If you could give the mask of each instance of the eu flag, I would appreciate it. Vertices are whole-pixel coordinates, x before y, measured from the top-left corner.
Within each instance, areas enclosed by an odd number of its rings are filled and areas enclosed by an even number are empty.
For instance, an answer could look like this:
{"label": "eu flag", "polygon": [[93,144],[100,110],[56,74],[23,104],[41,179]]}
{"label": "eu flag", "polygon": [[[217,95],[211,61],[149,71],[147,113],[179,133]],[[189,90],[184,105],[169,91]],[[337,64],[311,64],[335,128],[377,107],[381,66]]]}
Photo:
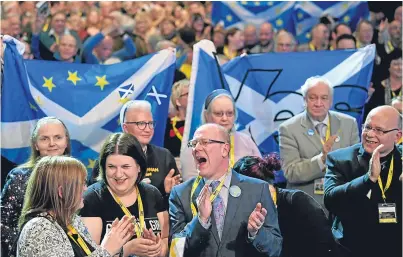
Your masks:
{"label": "eu flag", "polygon": [[111,133],[122,131],[119,122],[119,112],[124,103],[130,100],[148,100],[151,104],[154,118],[157,122],[155,133],[152,143],[162,146],[175,66],[175,52],[170,50],[165,50],[136,59],[112,65],[80,64],[34,60],[23,60],[21,55],[17,51],[14,42],[7,42],[4,58],[4,75],[1,102],[2,155],[11,161],[18,163],[24,162],[29,156],[30,135],[35,122],[42,117],[51,116],[56,116],[66,123],[71,136],[73,156],[78,158],[91,169],[106,137]]}

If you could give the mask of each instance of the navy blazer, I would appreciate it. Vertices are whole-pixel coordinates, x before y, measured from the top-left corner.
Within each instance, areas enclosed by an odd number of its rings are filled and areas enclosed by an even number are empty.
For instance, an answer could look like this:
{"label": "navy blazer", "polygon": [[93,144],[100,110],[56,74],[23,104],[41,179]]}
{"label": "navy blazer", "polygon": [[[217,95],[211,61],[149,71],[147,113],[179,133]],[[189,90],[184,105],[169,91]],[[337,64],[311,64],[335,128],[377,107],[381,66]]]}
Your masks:
{"label": "navy blazer", "polygon": [[[268,183],[260,180],[244,176],[232,170],[231,186],[237,185],[241,190],[241,195],[238,197],[234,197],[229,193],[226,213],[221,241],[220,241],[215,224],[213,211],[211,214],[211,220],[212,224],[209,229],[205,229],[200,223],[197,216],[193,217],[190,205],[190,200],[191,188],[195,179],[194,177],[180,185],[174,187],[169,198],[170,231],[169,242],[174,238],[181,237],[186,237],[184,256],[194,257],[199,256],[204,256],[208,257],[217,256],[229,257],[256,256],[280,256],[282,245],[282,238],[280,234],[277,217],[277,211],[271,198]],[[267,215],[264,224],[257,234],[254,240],[250,241],[248,238],[247,225],[249,217],[259,201],[267,211]],[[204,184],[203,179],[191,199],[196,206],[196,199]]]}

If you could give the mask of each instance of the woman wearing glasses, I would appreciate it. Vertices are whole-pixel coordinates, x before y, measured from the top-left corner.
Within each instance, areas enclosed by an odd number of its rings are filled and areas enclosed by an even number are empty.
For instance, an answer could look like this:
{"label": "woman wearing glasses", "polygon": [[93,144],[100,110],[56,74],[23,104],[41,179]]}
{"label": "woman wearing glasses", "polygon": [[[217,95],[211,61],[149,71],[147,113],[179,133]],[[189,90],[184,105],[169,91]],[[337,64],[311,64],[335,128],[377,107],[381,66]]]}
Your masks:
{"label": "woman wearing glasses", "polygon": [[3,189],[1,197],[1,237],[3,256],[9,256],[8,252],[11,250],[18,234],[18,222],[21,212],[28,180],[36,163],[41,157],[46,156],[71,155],[71,147],[69,133],[64,123],[60,120],[54,117],[44,117],[37,122],[32,132],[30,140],[31,150],[31,154],[27,162],[11,170],[7,177],[6,183]]}
{"label": "woman wearing glasses", "polygon": [[124,256],[150,256],[154,257],[161,256],[166,256],[168,245],[168,236],[169,228],[168,213],[161,194],[157,188],[142,181],[145,175],[147,166],[146,158],[141,145],[139,141],[132,135],[124,133],[117,133],[111,135],[105,142],[100,153],[99,164],[100,162],[100,174],[97,182],[89,187],[84,196],[84,207],[80,213],[82,218],[94,240],[99,244],[108,229],[116,218],[119,219],[126,215],[130,217],[134,216],[136,220],[134,237],[124,245],[123,250]]}
{"label": "woman wearing glasses", "polygon": [[[235,130],[234,126],[237,116],[237,112],[234,100],[231,94],[227,90],[219,89],[211,92],[206,98],[202,114],[202,123],[213,123],[218,124],[226,128],[230,133],[231,148],[230,155],[230,166],[232,167],[238,159],[244,156],[261,156],[261,155],[256,145],[249,135]],[[198,175],[194,161],[192,157],[191,149],[189,148],[181,152],[182,175],[184,180],[187,180]]]}

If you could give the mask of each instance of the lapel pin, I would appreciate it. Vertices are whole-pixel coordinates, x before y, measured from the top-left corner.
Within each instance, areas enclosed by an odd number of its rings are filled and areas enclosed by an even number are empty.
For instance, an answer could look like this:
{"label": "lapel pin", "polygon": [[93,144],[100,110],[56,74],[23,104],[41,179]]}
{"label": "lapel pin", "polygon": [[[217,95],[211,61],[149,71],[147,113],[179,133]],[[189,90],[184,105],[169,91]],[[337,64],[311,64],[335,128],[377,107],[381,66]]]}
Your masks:
{"label": "lapel pin", "polygon": [[335,140],[335,142],[339,142],[340,140],[340,136],[337,136]]}
{"label": "lapel pin", "polygon": [[235,197],[235,198],[240,196],[241,195],[241,191],[240,187],[239,187],[235,185],[233,186],[231,186],[229,190],[229,191],[231,195],[231,196]]}
{"label": "lapel pin", "polygon": [[308,132],[307,132],[309,136],[313,136],[314,135],[314,131],[311,129],[309,129]]}

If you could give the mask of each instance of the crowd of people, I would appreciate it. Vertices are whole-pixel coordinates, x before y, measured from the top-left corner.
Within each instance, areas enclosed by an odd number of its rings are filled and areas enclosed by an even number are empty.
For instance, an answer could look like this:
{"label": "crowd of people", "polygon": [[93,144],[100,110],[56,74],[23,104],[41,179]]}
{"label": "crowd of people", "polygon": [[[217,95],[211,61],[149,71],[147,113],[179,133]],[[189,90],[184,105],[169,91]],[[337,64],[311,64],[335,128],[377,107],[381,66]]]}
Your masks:
{"label": "crowd of people", "polygon": [[[11,36],[25,44],[24,58],[68,62],[98,64],[112,64],[136,58],[167,48],[176,48],[181,55],[172,84],[171,104],[166,125],[164,148],[151,144],[156,124],[149,102],[141,100],[127,101],[120,111],[121,133],[113,133],[106,139],[90,176],[82,163],[72,157],[71,137],[62,117],[44,117],[37,122],[31,134],[29,160],[9,171],[1,195],[1,256],[132,256],[163,257],[178,251],[185,256],[334,256],[402,256],[402,14],[402,6],[396,8],[393,20],[388,21],[381,12],[371,14],[371,20],[361,19],[354,30],[348,25],[326,17],[312,28],[309,43],[299,44],[293,34],[283,29],[277,31],[271,23],[226,29],[211,22],[212,2],[49,2],[49,13],[39,12],[35,2],[21,2],[2,2],[1,34]],[[194,43],[207,38],[214,43],[221,65],[242,54],[355,49],[376,43],[376,59],[364,112],[364,124],[360,129],[355,118],[332,110],[333,84],[324,77],[316,76],[307,79],[300,89],[304,99],[305,110],[279,126],[280,152],[262,155],[250,135],[236,131],[237,110],[231,93],[223,89],[212,91],[204,101],[202,117],[203,123],[184,147],[182,140],[186,118]],[[280,169],[284,172],[286,181],[278,179]]]}

